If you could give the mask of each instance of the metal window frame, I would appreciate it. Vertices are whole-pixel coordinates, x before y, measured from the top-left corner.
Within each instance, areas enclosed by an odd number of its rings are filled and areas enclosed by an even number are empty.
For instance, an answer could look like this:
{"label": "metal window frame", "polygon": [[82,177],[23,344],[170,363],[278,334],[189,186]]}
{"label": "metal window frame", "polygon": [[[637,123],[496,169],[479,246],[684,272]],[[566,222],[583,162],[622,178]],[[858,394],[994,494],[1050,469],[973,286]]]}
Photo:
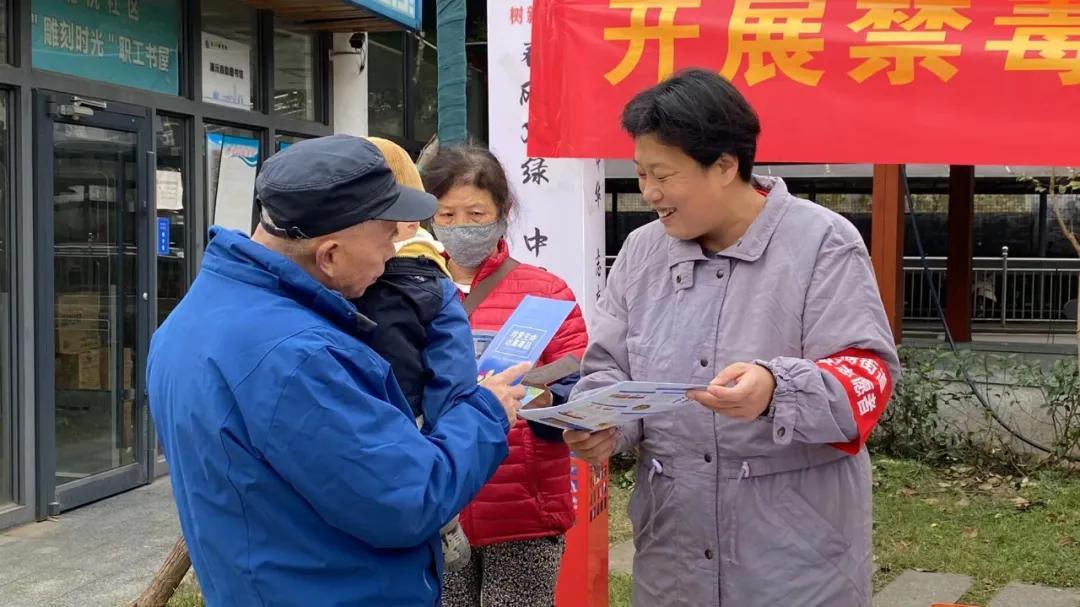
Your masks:
{"label": "metal window frame", "polygon": [[[55,436],[51,432],[55,426],[56,410],[54,331],[56,279],[54,250],[55,238],[55,208],[41,199],[41,193],[52,191],[55,145],[51,132],[56,124],[84,124],[103,129],[132,133],[136,138],[136,166],[141,168],[137,189],[134,233],[136,250],[153,251],[152,242],[157,233],[150,218],[152,198],[151,176],[155,166],[153,116],[146,108],[111,104],[108,109],[77,122],[53,116],[35,125],[35,185],[36,241],[34,245],[36,263],[35,290],[38,297],[35,340],[38,373],[35,399],[38,440],[36,459],[38,472],[37,515],[42,518],[97,500],[149,481],[152,462],[146,459],[146,443],[149,438],[146,395],[143,374],[151,330],[153,299],[149,298],[149,292],[155,292],[156,258],[144,255],[136,259],[134,299],[135,313],[134,407],[140,414],[136,420],[136,461],[59,486],[54,482],[57,460]],[[66,98],[71,94],[39,89],[35,92],[33,117],[44,117],[55,98]],[[122,372],[118,369],[115,379],[118,389],[123,391]],[[138,297],[140,289],[147,297]]]}
{"label": "metal window frame", "polygon": [[22,469],[22,444],[24,433],[21,429],[24,416],[20,410],[15,369],[16,365],[18,302],[19,292],[16,279],[18,275],[16,264],[18,256],[13,254],[19,247],[12,239],[16,233],[16,206],[17,194],[15,188],[19,162],[13,162],[15,145],[14,124],[16,116],[15,107],[15,91],[0,86],[0,96],[4,97],[5,119],[8,125],[7,136],[0,144],[7,147],[9,153],[4,177],[8,184],[4,211],[7,233],[3,235],[7,252],[4,269],[7,273],[9,302],[8,313],[0,322],[8,323],[7,342],[0,345],[5,354],[0,359],[4,366],[0,370],[0,408],[7,408],[11,425],[0,429],[7,434],[11,460],[2,465],[9,466],[12,494],[12,501],[0,504],[0,527],[6,519],[14,519],[25,509],[24,482],[26,471]]}

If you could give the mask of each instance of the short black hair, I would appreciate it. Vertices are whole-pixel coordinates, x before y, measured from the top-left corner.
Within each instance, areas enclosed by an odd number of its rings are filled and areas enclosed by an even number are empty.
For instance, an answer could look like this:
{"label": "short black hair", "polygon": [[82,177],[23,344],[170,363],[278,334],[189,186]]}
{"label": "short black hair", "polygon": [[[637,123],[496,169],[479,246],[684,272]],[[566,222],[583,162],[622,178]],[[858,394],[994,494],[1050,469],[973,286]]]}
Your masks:
{"label": "short black hair", "polygon": [[633,137],[653,135],[663,143],[678,148],[706,168],[711,166],[725,153],[738,159],[740,177],[747,182],[751,180],[756,151],[757,139],[761,130],[758,116],[740,92],[726,79],[715,72],[695,68],[682,71],[635,96],[624,109],[621,120],[622,127]]}
{"label": "short black hair", "polygon": [[508,219],[516,206],[516,202],[505,171],[497,157],[486,148],[470,145],[461,145],[450,147],[440,146],[439,151],[422,169],[422,178],[426,191],[441,200],[453,187],[468,185],[489,193],[494,201],[500,218]]}

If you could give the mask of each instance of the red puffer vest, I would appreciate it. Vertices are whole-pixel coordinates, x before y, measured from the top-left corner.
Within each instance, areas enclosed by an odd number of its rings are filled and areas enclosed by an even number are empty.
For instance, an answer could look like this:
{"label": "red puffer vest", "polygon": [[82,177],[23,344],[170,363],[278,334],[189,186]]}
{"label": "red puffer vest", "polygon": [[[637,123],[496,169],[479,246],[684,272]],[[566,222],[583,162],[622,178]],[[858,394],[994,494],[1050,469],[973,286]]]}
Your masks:
{"label": "red puffer vest", "polygon": [[[509,435],[509,455],[471,504],[460,514],[462,527],[473,546],[483,546],[510,541],[520,541],[563,534],[574,524],[574,516],[570,483],[569,451],[566,444],[544,441],[536,437],[524,420],[519,420]],[[574,294],[562,279],[535,266],[521,264],[506,276],[474,311],[470,318],[472,329],[498,331],[526,295],[574,301]],[[575,307],[542,355],[539,364],[547,364],[569,354],[582,357],[588,341],[585,323],[579,307]],[[500,242],[497,252],[485,261],[474,280],[472,287],[497,270],[509,255],[506,243]]]}

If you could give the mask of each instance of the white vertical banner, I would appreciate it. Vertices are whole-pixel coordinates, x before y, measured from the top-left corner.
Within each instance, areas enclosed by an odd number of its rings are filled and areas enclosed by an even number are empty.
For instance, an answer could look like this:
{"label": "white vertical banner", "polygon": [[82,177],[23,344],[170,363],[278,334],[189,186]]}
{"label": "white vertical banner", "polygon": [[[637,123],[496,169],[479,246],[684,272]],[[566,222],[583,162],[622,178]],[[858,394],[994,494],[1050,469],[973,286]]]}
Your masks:
{"label": "white vertical banner", "polygon": [[505,167],[518,202],[518,213],[507,235],[512,255],[520,261],[542,267],[562,278],[572,289],[588,321],[603,287],[605,243],[604,186],[602,163],[596,160],[534,158],[527,155],[532,20],[532,0],[487,0],[489,107],[489,146]]}

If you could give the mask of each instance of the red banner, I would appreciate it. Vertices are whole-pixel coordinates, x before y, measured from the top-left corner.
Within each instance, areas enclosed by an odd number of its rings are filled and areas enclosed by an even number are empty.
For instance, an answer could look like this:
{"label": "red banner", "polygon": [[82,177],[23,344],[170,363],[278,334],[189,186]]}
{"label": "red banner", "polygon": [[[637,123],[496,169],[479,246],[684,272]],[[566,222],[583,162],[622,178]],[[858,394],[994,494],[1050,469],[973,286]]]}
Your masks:
{"label": "red banner", "polygon": [[528,154],[535,157],[630,158],[633,145],[619,127],[619,116],[629,98],[677,70],[694,66],[714,70],[729,78],[746,95],[761,117],[763,130],[757,159],[767,162],[833,162],[1047,165],[1080,165],[1080,0],[534,0]]}

